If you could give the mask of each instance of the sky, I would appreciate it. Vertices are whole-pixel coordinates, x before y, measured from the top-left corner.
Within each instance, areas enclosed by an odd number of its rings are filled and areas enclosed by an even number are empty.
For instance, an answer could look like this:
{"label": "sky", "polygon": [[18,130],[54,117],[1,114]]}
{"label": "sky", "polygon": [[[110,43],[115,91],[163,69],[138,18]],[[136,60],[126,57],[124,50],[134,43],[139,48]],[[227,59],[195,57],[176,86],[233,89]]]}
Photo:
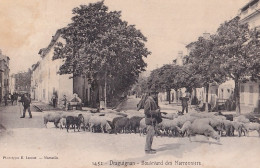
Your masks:
{"label": "sky", "polygon": [[[240,8],[250,0],[184,0],[105,0],[105,5],[108,5],[110,11],[122,11],[122,19],[133,25],[143,33],[148,39],[146,46],[152,53],[144,60],[148,63],[147,70],[151,70],[171,62],[176,58],[178,51],[186,52],[185,46],[196,39],[204,33],[215,33],[220,24],[227,20],[229,20],[238,14]],[[72,13],[72,9],[82,4],[88,4],[98,0],[0,0],[0,48],[3,54],[10,57],[10,67],[11,73],[16,73],[20,71],[25,71],[38,61],[40,57],[38,53],[41,48],[47,47],[51,40],[57,29],[67,26],[71,21]]]}

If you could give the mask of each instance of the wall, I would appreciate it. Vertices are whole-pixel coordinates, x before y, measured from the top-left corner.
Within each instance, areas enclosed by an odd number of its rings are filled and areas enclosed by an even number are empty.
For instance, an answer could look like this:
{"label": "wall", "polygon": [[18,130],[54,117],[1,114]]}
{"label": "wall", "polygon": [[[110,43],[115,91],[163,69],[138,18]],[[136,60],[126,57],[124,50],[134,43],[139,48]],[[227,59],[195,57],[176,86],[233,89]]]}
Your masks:
{"label": "wall", "polygon": [[243,113],[255,111],[255,112],[259,112],[259,108],[260,92],[259,87],[260,89],[260,82],[259,80],[256,82],[251,81],[246,83],[241,83],[240,86],[240,96],[241,112]]}
{"label": "wall", "polygon": [[32,93],[36,100],[48,103],[50,102],[54,92],[56,92],[58,96],[59,102],[60,104],[60,100],[63,99],[63,95],[66,95],[68,99],[72,98],[73,96],[73,80],[70,75],[59,75],[58,73],[59,69],[63,62],[64,61],[60,59],[56,60],[52,60],[52,58],[54,53],[54,49],[53,46],[47,54],[46,54],[44,58],[39,61],[39,64],[37,68],[33,71],[32,80],[32,87],[34,84],[34,90],[31,91],[36,93]]}

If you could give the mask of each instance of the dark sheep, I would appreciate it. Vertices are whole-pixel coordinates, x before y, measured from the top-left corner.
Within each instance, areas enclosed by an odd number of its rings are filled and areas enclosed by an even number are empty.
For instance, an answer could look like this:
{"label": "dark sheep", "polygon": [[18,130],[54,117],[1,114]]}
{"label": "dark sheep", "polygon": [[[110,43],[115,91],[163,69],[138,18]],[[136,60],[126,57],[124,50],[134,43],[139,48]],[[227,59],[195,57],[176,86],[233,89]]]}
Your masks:
{"label": "dark sheep", "polygon": [[75,131],[76,126],[79,132],[80,129],[80,126],[83,122],[84,124],[84,118],[82,114],[77,115],[79,116],[67,116],[66,119],[66,125],[67,131],[68,133],[68,129],[69,129],[71,125],[74,129],[74,133]]}
{"label": "dark sheep", "polygon": [[128,123],[127,123],[126,127],[130,132],[131,133],[132,132],[136,133],[140,126],[140,121],[144,118],[139,116],[138,116],[134,116],[130,118]]}
{"label": "dark sheep", "polygon": [[235,129],[231,121],[227,120],[224,121],[224,126],[226,134],[226,136],[234,136],[234,131]]}
{"label": "dark sheep", "polygon": [[120,119],[124,117],[119,116],[121,117],[116,117],[111,121],[113,122],[109,122],[109,123],[111,127],[111,132],[109,133],[116,133],[115,128],[115,123]]}
{"label": "dark sheep", "polygon": [[121,132],[126,133],[127,130],[126,129],[127,124],[128,126],[129,118],[123,117],[119,118],[115,123],[115,130],[114,128],[115,134],[116,134]]}

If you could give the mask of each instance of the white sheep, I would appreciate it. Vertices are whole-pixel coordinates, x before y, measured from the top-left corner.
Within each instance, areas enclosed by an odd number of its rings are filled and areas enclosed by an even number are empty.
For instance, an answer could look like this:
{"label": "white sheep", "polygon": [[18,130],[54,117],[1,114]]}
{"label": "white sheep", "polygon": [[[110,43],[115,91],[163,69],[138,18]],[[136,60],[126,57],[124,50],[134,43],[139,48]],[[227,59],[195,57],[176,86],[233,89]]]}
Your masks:
{"label": "white sheep", "polygon": [[45,113],[43,119],[44,117],[44,124],[47,129],[47,123],[50,122],[54,122],[55,127],[58,128],[58,126],[59,122],[62,117],[66,117],[66,115],[62,112],[47,112],[49,113]]}
{"label": "white sheep", "polygon": [[89,126],[90,127],[89,121],[92,116],[95,116],[93,114],[89,113],[84,113],[86,114],[82,114],[84,118],[84,120],[83,125],[85,130],[87,130],[87,128],[90,132]]}
{"label": "white sheep", "polygon": [[162,118],[164,118],[168,119],[173,120],[173,119],[178,117],[178,114],[174,113],[162,113]]}
{"label": "white sheep", "polygon": [[177,125],[181,128],[186,121],[188,121],[193,122],[196,118],[197,120],[197,117],[189,115],[190,114],[186,114],[186,115],[179,116],[176,118],[173,119],[179,124]]}
{"label": "white sheep", "polygon": [[195,113],[190,113],[190,117],[191,116],[199,118],[213,118],[215,116],[214,113],[200,112],[202,113],[193,112]]}
{"label": "white sheep", "polygon": [[217,140],[218,141],[220,140],[220,136],[218,134],[213,128],[213,127],[208,124],[211,121],[209,120],[201,119],[197,119],[190,125],[192,126],[188,129],[187,133],[190,141],[191,141],[191,135],[197,135],[195,134],[204,135],[208,138],[209,137],[210,137]]}
{"label": "white sheep", "polygon": [[186,121],[183,125],[180,131],[182,134],[183,137],[185,134],[186,132],[187,134],[187,132],[190,128],[192,123],[190,122],[192,121]]}
{"label": "white sheep", "polygon": [[161,123],[159,123],[157,127],[159,128],[157,129],[161,129],[161,130],[169,135],[170,131],[172,134],[172,135],[176,135],[180,132],[180,128],[178,126],[178,122],[177,120],[163,119]]}
{"label": "white sheep", "polygon": [[64,126],[66,129],[66,117],[64,117],[60,119],[59,124],[60,129],[63,129]]}
{"label": "white sheep", "polygon": [[143,136],[146,130],[147,126],[145,122],[145,118],[144,118],[140,121],[140,125],[139,129],[140,137],[143,133]]}
{"label": "white sheep", "polygon": [[248,118],[247,119],[244,115],[240,115],[240,116],[234,118],[233,121],[245,123],[249,123],[250,122]]}
{"label": "white sheep", "polygon": [[89,119],[90,129],[91,132],[95,132],[95,129],[99,127],[100,127],[102,132],[105,133],[105,131],[108,132],[111,130],[111,126],[110,125],[104,116],[93,116]]}
{"label": "white sheep", "polygon": [[240,137],[243,131],[245,134],[249,134],[248,133],[244,125],[244,123],[235,121],[232,121],[232,124],[234,128],[234,130],[238,132],[238,136]]}
{"label": "white sheep", "polygon": [[259,123],[255,123],[249,122],[250,123],[245,123],[244,125],[247,131],[247,136],[249,136],[248,132],[249,134],[249,131],[255,131],[255,129],[258,133],[260,138],[260,124]]}

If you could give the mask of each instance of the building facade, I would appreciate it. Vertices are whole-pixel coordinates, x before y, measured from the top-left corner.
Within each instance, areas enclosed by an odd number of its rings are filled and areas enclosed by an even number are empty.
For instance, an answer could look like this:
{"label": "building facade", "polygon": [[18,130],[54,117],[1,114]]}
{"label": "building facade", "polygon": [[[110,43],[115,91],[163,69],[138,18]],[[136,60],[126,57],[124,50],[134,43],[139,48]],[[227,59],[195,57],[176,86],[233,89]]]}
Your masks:
{"label": "building facade", "polygon": [[74,77],[73,80],[73,92],[77,94],[78,94],[79,98],[81,98],[82,102],[84,105],[85,106],[90,106],[92,102],[92,95],[91,95],[92,93],[91,86],[88,81],[88,79],[82,76],[78,77]]}
{"label": "building facade", "polygon": [[16,75],[12,74],[9,79],[9,89],[11,94],[13,94],[15,91],[15,76]]}
{"label": "building facade", "polygon": [[[240,83],[240,101],[241,111],[242,113],[247,112],[260,112],[260,80],[256,80],[258,81],[249,81],[245,83]],[[260,29],[260,1],[258,0],[250,0],[241,8],[239,14],[241,24],[242,23],[246,23],[252,28]]]}
{"label": "building facade", "polygon": [[57,95],[58,97],[59,102],[62,100],[64,95],[66,95],[68,99],[72,98],[73,96],[73,80],[70,75],[59,75],[59,69],[62,64],[63,64],[63,60],[62,59],[52,60],[54,53],[54,44],[60,40],[60,31],[62,30],[58,30],[54,36],[53,36],[51,41],[47,48],[44,48],[39,51],[40,57],[41,55],[41,60],[32,66],[31,89],[31,95],[32,99],[33,99],[47,103],[50,103],[53,95]]}
{"label": "building facade", "polygon": [[58,30],[47,47],[40,50],[39,53],[42,59],[32,66],[31,87],[31,95],[32,99],[43,102],[47,103],[51,103],[52,96],[54,95],[58,96],[58,103],[62,103],[61,102],[65,94],[68,101],[73,98],[76,93],[81,100],[83,104],[87,106],[91,105],[92,100],[91,95],[92,92],[91,87],[87,79],[83,76],[75,77],[71,74],[60,75],[59,72],[60,67],[64,64],[64,60],[60,59],[53,60],[54,51],[54,47],[55,43],[61,41],[60,34],[60,30]]}
{"label": "building facade", "polygon": [[9,94],[9,71],[10,73],[9,64],[10,58],[7,56],[3,55],[1,49],[0,51],[0,102],[2,101],[4,96]]}

